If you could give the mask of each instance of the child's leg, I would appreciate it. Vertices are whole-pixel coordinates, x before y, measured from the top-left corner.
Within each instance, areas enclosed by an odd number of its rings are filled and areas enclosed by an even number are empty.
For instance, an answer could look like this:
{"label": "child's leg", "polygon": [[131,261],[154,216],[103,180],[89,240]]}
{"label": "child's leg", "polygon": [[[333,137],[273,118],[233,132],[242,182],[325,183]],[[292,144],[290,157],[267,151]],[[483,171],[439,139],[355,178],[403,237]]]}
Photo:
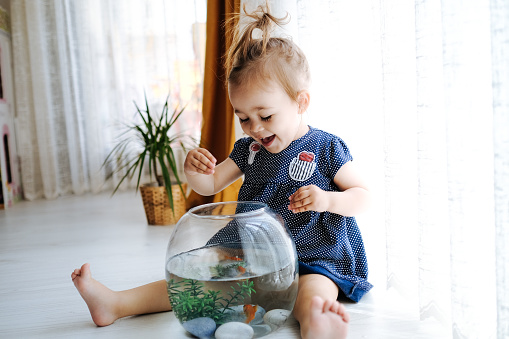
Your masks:
{"label": "child's leg", "polygon": [[325,276],[314,274],[303,275],[299,279],[299,289],[297,298],[293,313],[296,319],[299,321],[301,329],[301,335],[303,339],[314,338],[346,338],[348,326],[349,317],[344,306],[337,301],[338,289],[337,285]]}
{"label": "child's leg", "polygon": [[158,281],[132,289],[118,292],[112,290],[92,278],[90,268],[88,262],[79,269],[75,269],[71,276],[73,282],[89,308],[94,323],[99,326],[105,326],[109,325],[118,319],[126,316],[167,311],[171,310],[171,305],[168,298],[166,284],[165,280]]}

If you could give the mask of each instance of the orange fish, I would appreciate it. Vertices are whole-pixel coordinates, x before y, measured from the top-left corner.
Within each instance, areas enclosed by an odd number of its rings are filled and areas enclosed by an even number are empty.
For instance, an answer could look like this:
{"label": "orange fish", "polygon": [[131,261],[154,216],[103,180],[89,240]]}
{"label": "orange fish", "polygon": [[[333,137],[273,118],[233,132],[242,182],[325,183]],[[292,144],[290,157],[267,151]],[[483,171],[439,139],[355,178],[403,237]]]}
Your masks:
{"label": "orange fish", "polygon": [[255,316],[257,309],[257,305],[246,304],[243,308],[244,312],[245,316],[246,314],[246,319],[245,323],[248,324],[255,318]]}
{"label": "orange fish", "polygon": [[240,275],[242,275],[246,273],[246,269],[242,266],[240,264],[237,268],[240,273]]}
{"label": "orange fish", "polygon": [[243,261],[243,259],[238,257],[239,256],[232,257],[234,256],[225,256],[226,259],[236,261]]}

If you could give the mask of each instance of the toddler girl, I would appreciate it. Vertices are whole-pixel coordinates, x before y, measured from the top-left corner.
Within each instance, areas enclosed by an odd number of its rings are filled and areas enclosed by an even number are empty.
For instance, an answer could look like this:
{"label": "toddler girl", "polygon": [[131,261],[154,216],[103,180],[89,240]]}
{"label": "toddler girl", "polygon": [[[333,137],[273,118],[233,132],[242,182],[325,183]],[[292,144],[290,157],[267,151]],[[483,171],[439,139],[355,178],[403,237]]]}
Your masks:
{"label": "toddler girl", "polygon": [[[244,132],[248,136],[237,141],[229,157],[218,165],[212,153],[202,147],[188,152],[184,166],[189,185],[199,194],[212,195],[219,192],[244,174],[244,181],[238,196],[238,201],[262,201],[283,217],[295,242],[299,260],[299,288],[293,314],[299,322],[302,338],[345,338],[349,319],[343,305],[337,301],[338,296],[345,296],[356,302],[372,287],[367,281],[367,266],[362,239],[353,215],[363,211],[368,205],[369,193],[364,182],[356,173],[349,150],[341,138],[304,124],[302,117],[310,102],[309,85],[310,79],[308,63],[302,51],[289,39],[270,36],[272,24],[283,25],[283,20],[273,16],[260,6],[255,12],[248,14],[252,20],[242,31],[237,30],[230,50],[226,58],[227,82],[231,104]],[[86,264],[72,273],[73,281],[89,307],[94,322],[100,326],[110,324],[121,316],[171,310],[164,280],[126,291],[114,292],[90,277],[90,265]],[[262,39],[253,38],[254,29],[262,30]]]}

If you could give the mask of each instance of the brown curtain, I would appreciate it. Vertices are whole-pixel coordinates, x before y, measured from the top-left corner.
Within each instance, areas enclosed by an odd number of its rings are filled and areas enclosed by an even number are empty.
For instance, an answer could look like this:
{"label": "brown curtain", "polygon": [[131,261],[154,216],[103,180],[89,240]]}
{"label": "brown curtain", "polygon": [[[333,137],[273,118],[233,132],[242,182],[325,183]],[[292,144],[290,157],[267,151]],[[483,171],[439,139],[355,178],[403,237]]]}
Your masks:
{"label": "brown curtain", "polygon": [[[229,100],[225,80],[225,75],[222,60],[231,42],[231,37],[226,37],[224,21],[240,11],[240,0],[208,0],[207,7],[206,42],[203,100],[203,117],[200,146],[209,150],[216,158],[219,163],[228,157],[233,147],[235,140],[234,114]],[[199,195],[193,190],[188,198],[187,204],[189,208],[205,203],[237,200],[238,191],[243,181],[240,179],[215,196],[206,197]]]}

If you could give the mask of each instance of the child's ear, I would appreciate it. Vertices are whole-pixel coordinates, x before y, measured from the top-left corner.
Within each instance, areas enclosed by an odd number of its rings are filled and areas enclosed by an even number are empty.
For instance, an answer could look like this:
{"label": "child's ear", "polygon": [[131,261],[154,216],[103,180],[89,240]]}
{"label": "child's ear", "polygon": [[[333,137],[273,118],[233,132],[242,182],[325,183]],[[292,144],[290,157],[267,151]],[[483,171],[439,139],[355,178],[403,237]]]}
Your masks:
{"label": "child's ear", "polygon": [[299,103],[299,114],[301,114],[305,112],[309,106],[310,99],[310,95],[308,91],[307,90],[303,90],[299,92],[297,99],[298,105]]}

